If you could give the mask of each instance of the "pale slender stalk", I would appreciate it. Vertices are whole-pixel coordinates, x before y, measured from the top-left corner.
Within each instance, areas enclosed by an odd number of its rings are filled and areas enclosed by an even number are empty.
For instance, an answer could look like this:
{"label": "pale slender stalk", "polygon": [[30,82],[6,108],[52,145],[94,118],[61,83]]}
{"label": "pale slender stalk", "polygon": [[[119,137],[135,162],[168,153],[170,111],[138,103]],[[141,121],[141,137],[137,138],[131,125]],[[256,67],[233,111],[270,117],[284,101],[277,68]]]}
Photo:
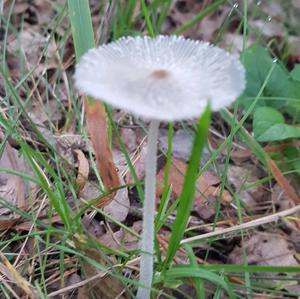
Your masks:
{"label": "pale slender stalk", "polygon": [[139,287],[137,294],[137,299],[146,299],[150,298],[150,289],[152,284],[154,257],[154,226],[155,206],[156,186],[157,150],[157,144],[159,121],[155,120],[151,121],[148,135],[148,139],[146,163],[145,188],[145,196],[143,212],[143,225],[141,249],[140,274],[140,282],[144,287]]}

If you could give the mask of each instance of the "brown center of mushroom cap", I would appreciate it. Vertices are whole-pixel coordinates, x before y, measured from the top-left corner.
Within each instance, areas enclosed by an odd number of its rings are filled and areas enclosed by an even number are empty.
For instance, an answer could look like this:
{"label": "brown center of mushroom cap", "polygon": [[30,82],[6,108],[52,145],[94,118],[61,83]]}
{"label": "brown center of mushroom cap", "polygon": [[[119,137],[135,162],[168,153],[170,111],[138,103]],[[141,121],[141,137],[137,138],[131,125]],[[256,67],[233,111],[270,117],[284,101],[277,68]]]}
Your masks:
{"label": "brown center of mushroom cap", "polygon": [[157,69],[159,70],[156,70],[151,73],[151,77],[155,79],[160,80],[167,78],[169,75],[168,71],[161,69]]}

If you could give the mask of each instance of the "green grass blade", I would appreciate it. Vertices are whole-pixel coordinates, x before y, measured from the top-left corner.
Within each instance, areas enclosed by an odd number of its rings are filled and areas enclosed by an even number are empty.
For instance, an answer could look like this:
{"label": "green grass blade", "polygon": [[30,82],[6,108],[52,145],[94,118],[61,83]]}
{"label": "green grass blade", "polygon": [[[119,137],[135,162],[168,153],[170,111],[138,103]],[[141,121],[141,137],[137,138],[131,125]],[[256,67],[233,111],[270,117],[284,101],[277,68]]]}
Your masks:
{"label": "green grass blade", "polygon": [[74,43],[75,50],[76,56],[76,60],[79,61],[80,57],[89,49],[95,47],[94,35],[93,30],[89,5],[89,0],[68,0],[69,15]]}
{"label": "green grass blade", "polygon": [[180,196],[180,201],[178,207],[175,221],[172,228],[172,232],[166,257],[164,264],[164,269],[167,269],[176,253],[176,252],[180,245],[180,242],[185,231],[193,201],[195,190],[195,183],[197,179],[198,169],[201,157],[202,151],[206,143],[206,138],[209,126],[211,113],[208,106],[198,122],[196,134],[189,164],[185,178],[183,187],[182,192]]}
{"label": "green grass blade", "polygon": [[191,265],[185,266],[183,266],[179,265],[172,268],[166,272],[166,274],[163,279],[167,281],[168,280],[172,280],[188,278],[192,277],[193,278],[198,278],[210,281],[212,283],[218,286],[220,286],[225,290],[230,293],[230,291],[226,282],[222,276],[212,272],[203,269],[199,267],[195,267]]}
{"label": "green grass blade", "polygon": [[146,5],[145,0],[140,0],[143,14],[145,19],[148,31],[151,37],[154,37],[155,35],[154,29],[150,18],[148,9]]}
{"label": "green grass blade", "polygon": [[[195,288],[197,295],[199,299],[204,299],[206,298],[205,293],[205,289],[203,280],[200,278],[194,278]],[[194,253],[192,247],[188,245],[188,246],[185,245],[184,247],[186,251],[190,261],[190,264],[194,267],[198,267],[198,264]]]}
{"label": "green grass blade", "polygon": [[256,273],[300,273],[300,267],[296,266],[262,266],[252,265],[248,266],[244,265],[233,265],[229,264],[223,265],[225,264],[219,265],[208,264],[204,265],[201,265],[201,268],[211,271],[221,271],[233,273],[241,272]]}

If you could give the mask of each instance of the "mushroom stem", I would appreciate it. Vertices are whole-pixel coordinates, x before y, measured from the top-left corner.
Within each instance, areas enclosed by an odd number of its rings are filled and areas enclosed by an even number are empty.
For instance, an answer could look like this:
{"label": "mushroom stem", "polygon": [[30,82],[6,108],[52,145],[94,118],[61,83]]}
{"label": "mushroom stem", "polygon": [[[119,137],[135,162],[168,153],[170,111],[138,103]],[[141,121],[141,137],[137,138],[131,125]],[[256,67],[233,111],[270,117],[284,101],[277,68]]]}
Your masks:
{"label": "mushroom stem", "polygon": [[155,206],[156,185],[157,151],[157,145],[159,121],[155,120],[152,120],[149,127],[148,139],[146,163],[145,186],[145,196],[143,212],[143,226],[141,248],[140,275],[140,284],[143,285],[138,288],[137,299],[149,299],[151,290],[153,273],[154,253],[154,228]]}

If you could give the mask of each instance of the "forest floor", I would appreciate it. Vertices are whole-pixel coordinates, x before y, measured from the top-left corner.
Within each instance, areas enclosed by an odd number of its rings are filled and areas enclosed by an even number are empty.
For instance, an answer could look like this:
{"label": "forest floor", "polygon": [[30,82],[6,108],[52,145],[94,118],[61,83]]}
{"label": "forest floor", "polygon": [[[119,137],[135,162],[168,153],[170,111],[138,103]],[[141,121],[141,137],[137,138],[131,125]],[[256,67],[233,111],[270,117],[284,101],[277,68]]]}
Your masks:
{"label": "forest floor", "polygon": [[[74,87],[73,76],[76,62],[67,1],[62,0],[50,1],[5,1],[0,1],[0,273],[0,298],[134,298],[139,274],[139,243],[141,228],[143,182],[145,169],[147,123],[120,110],[108,108],[107,128],[99,123],[99,136],[108,136],[107,143],[95,147],[86,124],[88,109]],[[213,114],[207,144],[202,157],[193,205],[180,249],[173,260],[175,267],[162,279],[158,277],[153,287],[153,298],[300,298],[300,183],[300,145],[299,141],[300,99],[300,4],[299,0],[279,1],[182,0],[164,1],[103,1],[89,0],[96,45],[127,35],[147,34],[149,29],[144,17],[147,10],[156,33],[168,34],[177,33],[196,40],[209,41],[240,57],[246,69],[247,83],[246,91],[231,109]],[[157,256],[156,269],[161,269],[176,214],[176,199],[180,196],[195,134],[195,121],[160,125],[157,182],[157,207],[159,211],[162,198],[167,204],[156,223],[159,228],[156,240]],[[108,198],[104,192],[107,179],[102,177],[98,161],[111,161],[110,154],[119,177],[120,189]],[[128,167],[128,157],[134,168]]]}

